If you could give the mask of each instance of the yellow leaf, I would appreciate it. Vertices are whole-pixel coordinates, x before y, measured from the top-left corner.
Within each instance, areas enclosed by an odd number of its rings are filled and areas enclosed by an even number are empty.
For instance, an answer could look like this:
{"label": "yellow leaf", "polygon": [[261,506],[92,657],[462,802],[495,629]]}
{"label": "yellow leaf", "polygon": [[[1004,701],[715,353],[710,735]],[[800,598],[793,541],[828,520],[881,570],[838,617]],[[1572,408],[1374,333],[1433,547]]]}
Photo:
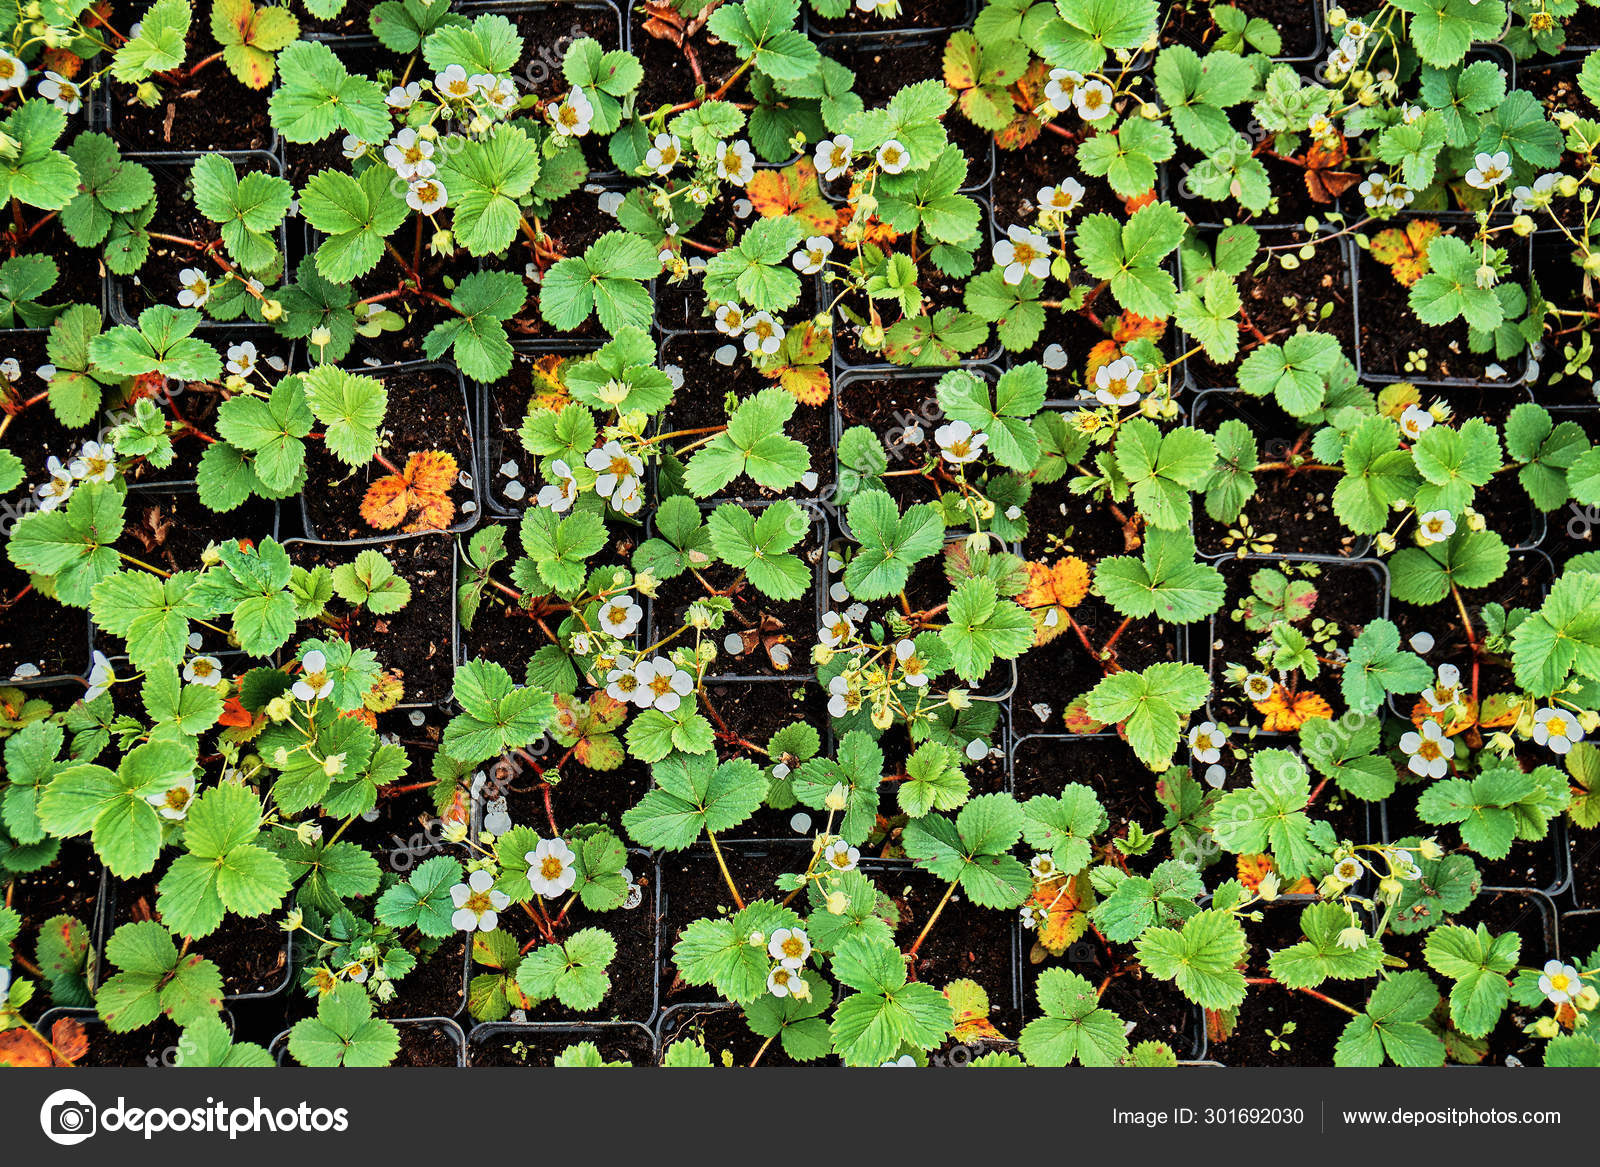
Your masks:
{"label": "yellow leaf", "polygon": [[954,1013],[954,1037],[961,1042],[1005,1039],[989,1019],[991,1005],[987,992],[975,980],[963,978],[951,982],[942,990],[950,1002]]}
{"label": "yellow leaf", "polygon": [[793,216],[806,226],[808,235],[834,236],[848,219],[850,213],[831,204],[821,194],[815,167],[809,159],[803,158],[783,170],[759,170],[746,186],[746,194],[755,210],[764,217]]}
{"label": "yellow leaf", "polygon": [[1333,713],[1332,708],[1326,700],[1314,693],[1292,693],[1280,684],[1275,686],[1272,694],[1264,701],[1254,703],[1257,710],[1264,715],[1263,729],[1269,732],[1292,732],[1301,728],[1307,721],[1315,718],[1332,719]]}
{"label": "yellow leaf", "polygon": [[1092,905],[1092,893],[1086,870],[1073,877],[1063,876],[1037,884],[1028,903],[1043,920],[1037,927],[1037,942],[1053,955],[1060,956],[1085,933],[1089,922],[1088,911]]}

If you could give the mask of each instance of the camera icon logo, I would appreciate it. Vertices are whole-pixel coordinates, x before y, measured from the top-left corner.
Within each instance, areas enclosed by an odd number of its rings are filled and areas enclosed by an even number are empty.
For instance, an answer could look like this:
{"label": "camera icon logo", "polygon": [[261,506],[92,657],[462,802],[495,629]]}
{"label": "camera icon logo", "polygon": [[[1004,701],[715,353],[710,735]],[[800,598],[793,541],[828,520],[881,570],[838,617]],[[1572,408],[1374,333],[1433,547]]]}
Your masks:
{"label": "camera icon logo", "polygon": [[40,1124],[45,1136],[58,1145],[71,1146],[84,1142],[97,1132],[97,1108],[94,1102],[76,1089],[62,1089],[50,1094],[40,1108]]}

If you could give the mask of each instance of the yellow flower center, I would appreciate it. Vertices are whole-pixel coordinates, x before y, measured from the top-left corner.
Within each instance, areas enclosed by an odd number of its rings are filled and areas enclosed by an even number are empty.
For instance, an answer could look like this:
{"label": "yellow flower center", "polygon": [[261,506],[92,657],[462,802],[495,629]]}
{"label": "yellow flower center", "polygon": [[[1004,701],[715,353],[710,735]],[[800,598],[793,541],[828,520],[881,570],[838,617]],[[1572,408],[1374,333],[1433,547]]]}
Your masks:
{"label": "yellow flower center", "polygon": [[790,958],[800,958],[804,953],[804,943],[798,938],[791,935],[782,942],[781,948],[785,957]]}
{"label": "yellow flower center", "polygon": [[1551,736],[1568,737],[1568,727],[1566,719],[1560,716],[1553,716],[1546,721],[1546,727]]}
{"label": "yellow flower center", "polygon": [[552,855],[544,858],[540,865],[540,874],[543,879],[549,881],[559,880],[565,869],[565,865],[559,857]]}
{"label": "yellow flower center", "polygon": [[1424,739],[1418,747],[1417,755],[1427,761],[1437,760],[1443,755],[1439,743],[1430,739]]}
{"label": "yellow flower center", "polygon": [[473,891],[467,898],[463,905],[464,908],[480,916],[486,912],[492,910],[492,902],[488,892],[479,892]]}
{"label": "yellow flower center", "polygon": [[1564,972],[1560,972],[1549,977],[1551,989],[1558,992],[1567,992],[1571,985],[1571,980]]}

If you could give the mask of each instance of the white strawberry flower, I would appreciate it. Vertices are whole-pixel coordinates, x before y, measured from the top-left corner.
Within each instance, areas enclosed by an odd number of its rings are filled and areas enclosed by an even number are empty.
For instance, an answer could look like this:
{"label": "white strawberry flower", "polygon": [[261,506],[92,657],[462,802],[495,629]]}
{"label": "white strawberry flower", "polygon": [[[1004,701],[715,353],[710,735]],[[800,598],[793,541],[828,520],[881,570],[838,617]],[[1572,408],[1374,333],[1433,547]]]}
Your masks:
{"label": "white strawberry flower", "polygon": [[460,64],[452,64],[435,76],[435,88],[447,101],[465,101],[471,98],[476,90],[465,69]]}
{"label": "white strawberry flower", "polygon": [[823,271],[834,248],[833,242],[825,236],[818,235],[807,238],[802,249],[796,251],[791,258],[792,264],[802,275],[815,275]]}
{"label": "white strawberry flower", "polygon": [[1007,237],[996,242],[993,246],[992,252],[995,263],[1003,267],[1003,280],[1008,285],[1019,285],[1027,274],[1042,280],[1049,275],[1052,253],[1049,241],[1043,236],[1018,225],[1008,227]]}
{"label": "white strawberry flower", "polygon": [[1550,960],[1545,965],[1538,982],[1539,989],[1552,1004],[1559,1005],[1569,1004],[1581,993],[1584,987],[1579,972],[1575,966],[1565,964],[1558,960]]}
{"label": "white strawberry flower", "polygon": [[1498,151],[1493,153],[1483,152],[1476,153],[1473,167],[1468,170],[1465,179],[1468,184],[1478,189],[1491,190],[1503,183],[1510,174],[1510,157],[1507,151]]}
{"label": "white strawberry flower", "polygon": [[574,138],[585,136],[590,132],[594,111],[592,104],[581,88],[574,87],[560,103],[551,103],[547,109],[552,124],[559,135]]}
{"label": "white strawberry flower", "polygon": [[1082,85],[1085,79],[1079,71],[1062,68],[1054,68],[1050,72],[1044,95],[1045,100],[1053,111],[1060,114],[1072,107],[1074,94],[1078,86]]}
{"label": "white strawberry flower", "polygon": [[1435,419],[1429,411],[1418,405],[1414,404],[1407,407],[1401,416],[1399,424],[1402,431],[1410,440],[1414,441],[1435,424]]}
{"label": "white strawberry flower", "polygon": [[1091,79],[1076,87],[1073,96],[1073,103],[1080,116],[1087,121],[1096,121],[1102,119],[1111,113],[1114,93],[1109,85],[1097,79]]}
{"label": "white strawberry flower", "polygon": [[836,181],[850,170],[854,144],[850,135],[840,134],[832,138],[825,138],[818,143],[814,156],[814,165],[820,176],[827,181]]}
{"label": "white strawberry flower", "polygon": [[1516,213],[1547,207],[1554,197],[1556,187],[1562,176],[1557,173],[1546,173],[1537,178],[1531,186],[1517,186],[1513,191],[1513,200],[1512,210]]}
{"label": "white strawberry flower", "polygon": [[664,713],[671,713],[678,709],[684,697],[693,691],[694,681],[690,673],[677,667],[665,656],[657,656],[647,663],[648,675],[641,670],[644,690],[648,697],[647,704]]}
{"label": "white strawberry flower", "polygon": [[799,972],[780,964],[770,972],[767,982],[768,991],[774,996],[780,998],[791,996],[801,997],[805,990],[800,988],[804,983],[804,978]]}
{"label": "white strawberry flower", "polygon": [[930,684],[930,678],[927,672],[928,662],[916,653],[915,643],[909,639],[902,639],[895,645],[895,655],[902,673],[902,679],[911,686],[917,688],[925,688]]}
{"label": "white strawberry flower", "polygon": [[718,331],[732,338],[737,338],[744,330],[746,318],[742,308],[736,304],[724,303],[717,307],[715,313],[715,326]]}
{"label": "white strawberry flower", "polygon": [[94,650],[92,665],[87,681],[87,687],[83,699],[84,703],[91,702],[108,691],[117,680],[109,659],[102,651]]}
{"label": "white strawberry flower", "polygon": [[55,71],[46,71],[44,79],[39,82],[38,92],[41,97],[49,101],[60,111],[67,114],[75,114],[82,106],[82,91],[78,85]]}
{"label": "white strawberry flower", "polygon": [[1140,391],[1146,374],[1131,357],[1122,357],[1099,368],[1095,374],[1096,397],[1102,404],[1115,407],[1124,407],[1137,404],[1140,399]]}
{"label": "white strawberry flower", "polygon": [[210,281],[202,270],[195,268],[185,268],[180,271],[179,276],[180,290],[178,294],[179,307],[194,308],[202,307],[209,299],[212,291]]}
{"label": "white strawberry flower", "polygon": [[778,352],[786,334],[785,327],[768,312],[760,311],[747,318],[743,338],[746,351],[753,354],[772,355]]}
{"label": "white strawberry flower", "polygon": [[578,485],[568,463],[562,459],[554,459],[548,469],[548,475],[553,481],[540,489],[536,497],[537,505],[558,514],[569,510],[579,494]]}
{"label": "white strawberry flower", "polygon": [[72,477],[80,482],[95,482],[108,483],[114,480],[116,472],[116,453],[114,447],[109,441],[105,443],[88,440],[83,443],[78,455],[68,467]]}
{"label": "white strawberry flower", "polygon": [[249,377],[256,369],[258,354],[255,344],[249,340],[228,346],[226,367],[229,372],[239,376]]}
{"label": "white strawberry flower", "polygon": [[1440,509],[1424,513],[1419,516],[1418,539],[1424,546],[1444,541],[1456,533],[1457,525],[1453,516],[1448,511]]}
{"label": "white strawberry flower", "polygon": [[184,681],[214,688],[220,685],[224,679],[221,663],[215,656],[201,655],[190,658],[186,663],[182,673]]}
{"label": "white strawberry flower", "polygon": [[539,840],[534,850],[527,852],[524,857],[529,866],[528,879],[534,892],[548,899],[557,898],[567,893],[576,881],[577,875],[575,854],[563,839]]}
{"label": "white strawberry flower", "polygon": [[426,215],[432,215],[447,206],[448,193],[442,182],[433,177],[427,177],[410,184],[405,198],[409,207]]}
{"label": "white strawberry flower", "polygon": [[1408,732],[1402,735],[1399,744],[1401,749],[1408,757],[1408,769],[1418,776],[1436,779],[1444,777],[1449,770],[1455,750],[1455,742],[1444,736],[1442,728],[1436,721],[1423,721],[1420,732]]}
{"label": "white strawberry flower", "polygon": [[755,170],[755,157],[748,142],[741,140],[731,142],[719,141],[717,145],[717,177],[729,181],[733,186],[743,187],[753,178]]}
{"label": "white strawberry flower", "polygon": [[646,153],[643,165],[648,170],[659,176],[665,176],[676,166],[682,155],[681,141],[677,136],[669,133],[661,133],[655,137],[653,145]]}
{"label": "white strawberry flower", "polygon": [[601,628],[610,635],[618,639],[623,639],[633,634],[643,616],[643,608],[632,600],[631,595],[625,593],[609,598],[599,611],[598,618]]}
{"label": "white strawberry flower", "polygon": [[770,934],[767,947],[768,954],[787,968],[799,969],[804,966],[812,951],[812,945],[804,930],[800,928],[777,928]]}
{"label": "white strawberry flower", "polygon": [[402,86],[398,85],[390,89],[386,97],[386,104],[392,109],[399,111],[407,110],[421,98],[421,87],[420,82],[412,81]]}
{"label": "white strawberry flower", "polygon": [[1210,721],[1204,721],[1191,728],[1188,739],[1192,754],[1197,761],[1207,764],[1220,762],[1221,750],[1227,744],[1228,733]]}
{"label": "white strawberry flower", "polygon": [[1085,196],[1085,189],[1079,181],[1071,177],[1067,177],[1058,184],[1040,189],[1037,193],[1037,201],[1041,211],[1063,217],[1069,215],[1080,206]]}
{"label": "white strawberry flower", "polygon": [[472,872],[466,882],[453,885],[450,895],[455,910],[452,916],[452,926],[458,931],[471,933],[475,931],[490,932],[498,927],[498,914],[511,903],[509,895],[494,888],[494,880],[488,871],[480,869]]}
{"label": "white strawberry flower", "polygon": [[977,431],[968,423],[962,420],[954,420],[938,427],[935,432],[935,440],[945,460],[958,465],[972,462],[980,456],[987,441],[987,435],[981,431]]}
{"label": "white strawberry flower", "polygon": [[1576,717],[1565,709],[1553,706],[1542,708],[1536,712],[1532,734],[1535,742],[1559,755],[1566,755],[1575,743],[1583,740],[1584,732]]}
{"label": "white strawberry flower", "polygon": [[28,69],[20,59],[8,51],[0,49],[0,93],[15,89],[20,89],[27,81],[29,74]]}
{"label": "white strawberry flower", "polygon": [[182,821],[186,816],[194,796],[197,784],[196,776],[191,773],[172,787],[162,793],[146,795],[145,800],[148,804],[155,808],[159,816],[170,821]]}
{"label": "white strawberry flower", "polygon": [[325,698],[333,691],[334,681],[328,673],[326,658],[320,650],[311,650],[304,655],[301,662],[304,670],[300,678],[295,681],[292,687],[293,696],[300,701],[309,702]]}
{"label": "white strawberry flower", "polygon": [[911,161],[910,153],[904,145],[896,139],[889,139],[877,150],[876,161],[883,172],[890,175],[902,173]]}
{"label": "white strawberry flower", "polygon": [[397,132],[384,149],[384,160],[401,179],[430,178],[435,172],[435,165],[431,160],[435,147],[434,141],[419,136],[414,128],[406,127]]}
{"label": "white strawberry flower", "polygon": [[631,493],[638,484],[644,472],[644,462],[637,456],[625,451],[618,440],[614,439],[587,453],[585,461],[586,466],[598,474],[595,485],[596,492],[607,499]]}
{"label": "white strawberry flower", "polygon": [[46,468],[49,478],[45,483],[35,488],[35,496],[38,501],[38,509],[42,512],[52,511],[68,500],[76,488],[78,480],[73,476],[69,467],[63,465],[58,458],[51,455],[48,459]]}
{"label": "white strawberry flower", "polygon": [[1422,696],[1433,712],[1444,712],[1458,703],[1462,696],[1459,669],[1454,664],[1445,663],[1438,667],[1435,683],[1423,691]]}
{"label": "white strawberry flower", "polygon": [[637,704],[643,707],[649,706],[651,699],[645,690],[640,678],[641,666],[627,656],[621,656],[616,659],[615,666],[606,673],[606,694],[616,701]]}
{"label": "white strawberry flower", "polygon": [[844,872],[855,870],[859,862],[860,854],[858,849],[849,845],[846,840],[840,838],[834,840],[823,852],[824,863],[837,872]]}

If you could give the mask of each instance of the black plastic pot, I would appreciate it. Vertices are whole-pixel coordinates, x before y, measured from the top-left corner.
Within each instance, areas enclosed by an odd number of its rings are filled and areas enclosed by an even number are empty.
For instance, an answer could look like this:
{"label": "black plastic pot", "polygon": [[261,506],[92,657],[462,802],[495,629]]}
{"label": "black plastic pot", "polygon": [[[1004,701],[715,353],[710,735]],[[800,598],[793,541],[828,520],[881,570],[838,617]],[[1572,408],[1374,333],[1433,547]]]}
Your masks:
{"label": "black plastic pot", "polygon": [[[179,181],[185,191],[194,163],[209,154],[178,150],[161,153],[129,153],[124,156],[145,166],[155,175],[157,183]],[[140,281],[139,273],[124,278],[113,273],[107,277],[108,316],[111,323],[136,325],[140,308],[128,302],[128,287]],[[261,333],[271,333],[271,325],[257,322],[243,316],[234,320],[222,321],[211,318],[201,307],[202,322],[196,334],[207,339],[219,332],[238,332],[243,339],[260,341]],[[282,177],[283,166],[276,153],[265,151],[219,152],[214,153],[232,162],[240,175],[256,172]],[[203,268],[212,278],[223,275],[221,267],[213,269],[201,252],[195,252],[192,258],[184,257],[184,264]],[[150,292],[150,304],[176,304],[178,287]],[[287,216],[276,231],[277,246],[287,259],[289,255],[289,220]],[[177,246],[153,240],[151,247],[152,254],[159,248]]]}
{"label": "black plastic pot", "polygon": [[[148,1033],[152,1040],[150,1050],[138,1067],[130,1067],[129,1063],[108,1063],[105,1068],[133,1068],[166,1069],[179,1068],[179,1029],[163,1016],[154,1024],[169,1031],[166,1036],[171,1040],[163,1042],[158,1033],[146,1027],[124,1036],[136,1041],[139,1033]],[[85,1029],[91,1054],[98,1043],[120,1036],[111,1033],[94,1008],[52,1007],[44,1012],[34,1024],[38,1031],[48,1037],[55,1022],[65,1019],[76,1021]],[[231,1010],[223,1008],[220,1019],[237,1040],[250,1041],[250,1034],[241,1034]],[[81,1068],[89,1068],[91,1063],[80,1060],[75,1064]]]}
{"label": "black plastic pot", "polygon": [[[318,547],[338,556],[341,562],[351,562],[360,550],[371,548],[382,551],[388,546],[432,538],[451,539],[448,533],[432,532],[380,536],[361,540],[340,542],[306,538],[289,539],[284,541],[292,559],[300,559],[297,548]],[[454,614],[457,576],[459,571],[459,553],[452,547],[448,592],[432,596],[425,595],[415,588],[408,609],[413,605],[432,603],[446,604]],[[459,621],[452,617],[449,646],[448,660],[455,662],[460,659],[458,645]],[[405,710],[434,708],[448,697],[435,700],[417,700],[403,701],[394,708]],[[404,608],[398,619],[405,619]]]}
{"label": "black plastic pot", "polygon": [[[473,397],[460,370],[455,366],[440,362],[423,361],[367,367],[351,366],[353,371],[382,380],[386,376],[408,371],[437,370],[456,380],[467,425],[467,462],[457,469],[469,477],[471,497],[458,501],[456,509],[457,517],[445,531],[450,534],[460,534],[477,526],[482,509],[481,470],[478,464],[478,449],[475,435]],[[349,540],[325,539],[319,533],[304,494],[300,495],[301,517],[310,540],[336,546],[362,547],[423,532],[394,532]],[[363,485],[353,477],[333,488],[346,490],[363,489]],[[364,468],[369,476],[381,476],[386,472],[374,462]],[[413,451],[395,451],[402,461]]]}
{"label": "black plastic pot", "polygon": [[1557,956],[1567,963],[1587,962],[1589,957],[1600,948],[1600,909],[1565,911],[1559,915],[1557,927]]}
{"label": "black plastic pot", "polygon": [[953,31],[971,27],[979,8],[975,0],[958,0],[950,6],[947,21],[928,25],[911,24],[905,15],[885,19],[872,14],[862,14],[853,6],[846,16],[832,20],[823,19],[808,3],[802,7],[803,29],[827,57],[839,48],[874,48],[905,44],[940,47]]}
{"label": "black plastic pot", "polygon": [[[1402,370],[1391,373],[1372,368],[1370,358],[1364,357],[1362,343],[1363,289],[1368,279],[1392,279],[1391,275],[1359,249],[1352,263],[1357,341],[1353,359],[1361,379],[1370,384],[1386,384],[1404,381],[1424,388],[1464,388],[1519,389],[1524,396],[1527,364],[1526,350],[1502,364],[1506,374],[1503,378],[1450,376],[1428,376]],[[1531,240],[1518,240],[1513,237],[1506,245],[1512,267],[1510,281],[1526,285],[1531,268]],[[1469,231],[1475,230],[1475,218],[1457,213],[1418,213],[1397,214],[1389,223],[1402,229],[1410,218],[1428,218],[1437,220],[1446,227],[1454,226]],[[1413,326],[1415,322],[1408,316],[1392,325],[1402,328]],[[1465,341],[1466,324],[1458,320],[1448,328],[1461,328]],[[1487,366],[1496,364],[1491,353],[1482,354]]]}
{"label": "black plastic pot", "polygon": [[[1353,589],[1356,595],[1371,590],[1374,609],[1364,622],[1389,616],[1389,570],[1381,561],[1366,559],[1350,559],[1321,555],[1248,555],[1223,561],[1218,565],[1226,573],[1229,565],[1245,565],[1258,569],[1284,564],[1315,564],[1321,566],[1325,580],[1335,571],[1366,575],[1367,579]],[[1221,660],[1217,647],[1219,621],[1230,619],[1231,604],[1246,592],[1230,588],[1223,607],[1208,620],[1209,633],[1204,654],[1212,689],[1205,706],[1206,718],[1220,724],[1231,723],[1231,719],[1218,712],[1218,693],[1221,688],[1221,670],[1231,663],[1247,664],[1249,662]],[[1296,735],[1254,728],[1253,733],[1263,739],[1276,739]],[[1237,588],[1248,589],[1248,579],[1236,580]],[[1191,652],[1191,659],[1198,664],[1201,653]]]}

